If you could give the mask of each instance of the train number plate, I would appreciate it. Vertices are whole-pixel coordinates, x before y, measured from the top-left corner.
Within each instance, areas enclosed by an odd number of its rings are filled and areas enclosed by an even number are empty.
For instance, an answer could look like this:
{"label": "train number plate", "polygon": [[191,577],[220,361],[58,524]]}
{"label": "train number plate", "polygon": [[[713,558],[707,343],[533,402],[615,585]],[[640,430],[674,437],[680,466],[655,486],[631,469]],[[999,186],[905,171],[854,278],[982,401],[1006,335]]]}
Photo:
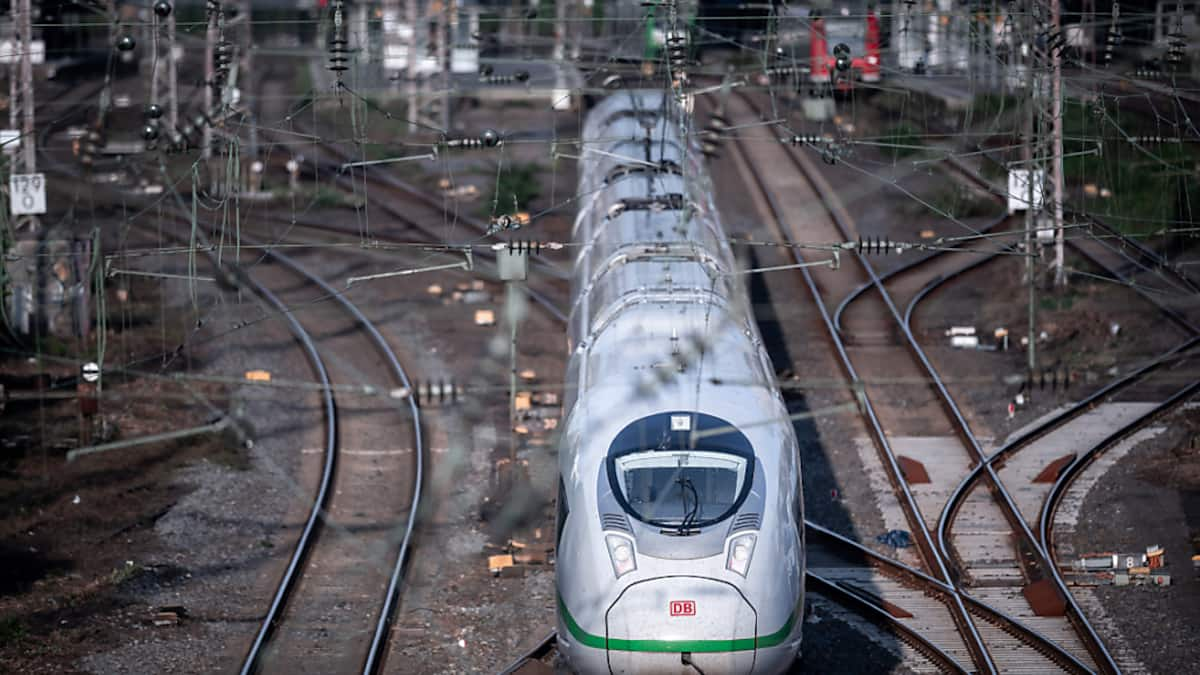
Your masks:
{"label": "train number plate", "polygon": [[670,602],[670,616],[694,616],[696,613],[696,606],[694,601],[688,600],[676,600]]}

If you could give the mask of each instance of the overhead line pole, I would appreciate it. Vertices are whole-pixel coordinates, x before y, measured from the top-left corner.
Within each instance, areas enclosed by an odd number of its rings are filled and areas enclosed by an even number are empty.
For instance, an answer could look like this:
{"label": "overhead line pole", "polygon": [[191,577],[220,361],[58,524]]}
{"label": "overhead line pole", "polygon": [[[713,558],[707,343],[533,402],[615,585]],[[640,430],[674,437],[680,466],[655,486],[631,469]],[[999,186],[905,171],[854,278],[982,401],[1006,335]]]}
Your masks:
{"label": "overhead line pole", "polygon": [[17,0],[14,7],[13,18],[15,36],[15,45],[18,53],[12,69],[12,91],[15,95],[14,100],[10,101],[13,128],[20,130],[21,134],[18,173],[36,173],[35,119],[32,58],[31,0]]}
{"label": "overhead line pole", "polygon": [[1033,36],[1036,23],[1034,10],[1037,0],[1033,0],[1026,5],[1026,15],[1022,24],[1021,39],[1029,45],[1026,57],[1026,77],[1028,114],[1024,118],[1024,139],[1022,158],[1026,171],[1025,252],[1025,272],[1028,290],[1027,365],[1030,375],[1036,370],[1036,268],[1033,256],[1035,241],[1034,231],[1037,215],[1034,184],[1035,170],[1032,158],[1037,154],[1033,145],[1037,136],[1040,116],[1038,82],[1036,71],[1037,61]]}
{"label": "overhead line pole", "polygon": [[[204,78],[205,82],[204,95],[204,116],[209,117],[213,116],[215,101],[216,74],[214,61],[216,44],[218,40],[218,23],[221,13],[221,3],[217,0],[208,0],[206,5],[207,13],[207,21],[204,58]],[[213,135],[211,124],[204,123],[202,134],[202,159],[207,160],[211,159]]]}
{"label": "overhead line pole", "polygon": [[[1055,285],[1060,287],[1065,285],[1066,281],[1064,254],[1063,207],[1064,192],[1063,157],[1062,83],[1061,78],[1062,59],[1061,55],[1062,45],[1055,47],[1049,47],[1051,63],[1051,91],[1052,163],[1053,203],[1055,242]],[[1056,36],[1059,41],[1063,40],[1061,32],[1060,4],[1058,0],[1049,0],[1051,16],[1051,35]]]}
{"label": "overhead line pole", "polygon": [[406,54],[407,97],[406,114],[409,122],[408,129],[410,133],[416,132],[418,128],[420,102],[418,93],[417,72],[417,49],[422,42],[419,38],[418,22],[419,18],[418,0],[406,0],[405,11],[406,22],[410,28],[410,36]]}

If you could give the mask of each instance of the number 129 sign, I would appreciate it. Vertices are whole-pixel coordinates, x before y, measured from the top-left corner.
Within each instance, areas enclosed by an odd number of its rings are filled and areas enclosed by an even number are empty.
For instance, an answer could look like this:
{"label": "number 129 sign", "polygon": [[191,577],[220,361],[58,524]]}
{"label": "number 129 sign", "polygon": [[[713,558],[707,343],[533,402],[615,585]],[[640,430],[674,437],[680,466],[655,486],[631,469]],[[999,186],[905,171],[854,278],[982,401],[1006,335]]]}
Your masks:
{"label": "number 129 sign", "polygon": [[41,172],[33,174],[11,174],[10,179],[10,209],[11,215],[38,215],[46,213],[45,177]]}

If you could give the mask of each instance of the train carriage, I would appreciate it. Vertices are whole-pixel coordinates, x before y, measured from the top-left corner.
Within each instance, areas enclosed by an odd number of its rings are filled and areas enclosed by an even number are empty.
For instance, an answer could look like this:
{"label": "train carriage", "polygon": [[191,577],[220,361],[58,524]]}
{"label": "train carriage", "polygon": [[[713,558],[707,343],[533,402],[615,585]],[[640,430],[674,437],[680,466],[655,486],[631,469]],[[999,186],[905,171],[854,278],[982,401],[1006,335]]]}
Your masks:
{"label": "train carriage", "polygon": [[767,673],[784,671],[797,657],[802,633],[804,554],[800,468],[794,431],[735,270],[733,256],[714,208],[709,180],[681,113],[662,91],[614,93],[595,108],[585,123],[579,192],[585,198],[573,228],[578,251],[569,332],[570,358],[560,468],[557,576],[559,649],[573,670],[590,673]]}

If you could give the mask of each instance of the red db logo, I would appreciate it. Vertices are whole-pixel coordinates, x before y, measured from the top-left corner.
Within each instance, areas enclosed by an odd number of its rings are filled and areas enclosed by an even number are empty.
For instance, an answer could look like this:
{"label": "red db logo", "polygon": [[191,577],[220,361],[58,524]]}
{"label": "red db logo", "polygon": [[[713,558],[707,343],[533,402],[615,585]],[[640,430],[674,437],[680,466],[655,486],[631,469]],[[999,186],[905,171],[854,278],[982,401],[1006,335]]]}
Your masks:
{"label": "red db logo", "polygon": [[694,616],[696,612],[695,602],[690,600],[678,600],[670,602],[670,616]]}

